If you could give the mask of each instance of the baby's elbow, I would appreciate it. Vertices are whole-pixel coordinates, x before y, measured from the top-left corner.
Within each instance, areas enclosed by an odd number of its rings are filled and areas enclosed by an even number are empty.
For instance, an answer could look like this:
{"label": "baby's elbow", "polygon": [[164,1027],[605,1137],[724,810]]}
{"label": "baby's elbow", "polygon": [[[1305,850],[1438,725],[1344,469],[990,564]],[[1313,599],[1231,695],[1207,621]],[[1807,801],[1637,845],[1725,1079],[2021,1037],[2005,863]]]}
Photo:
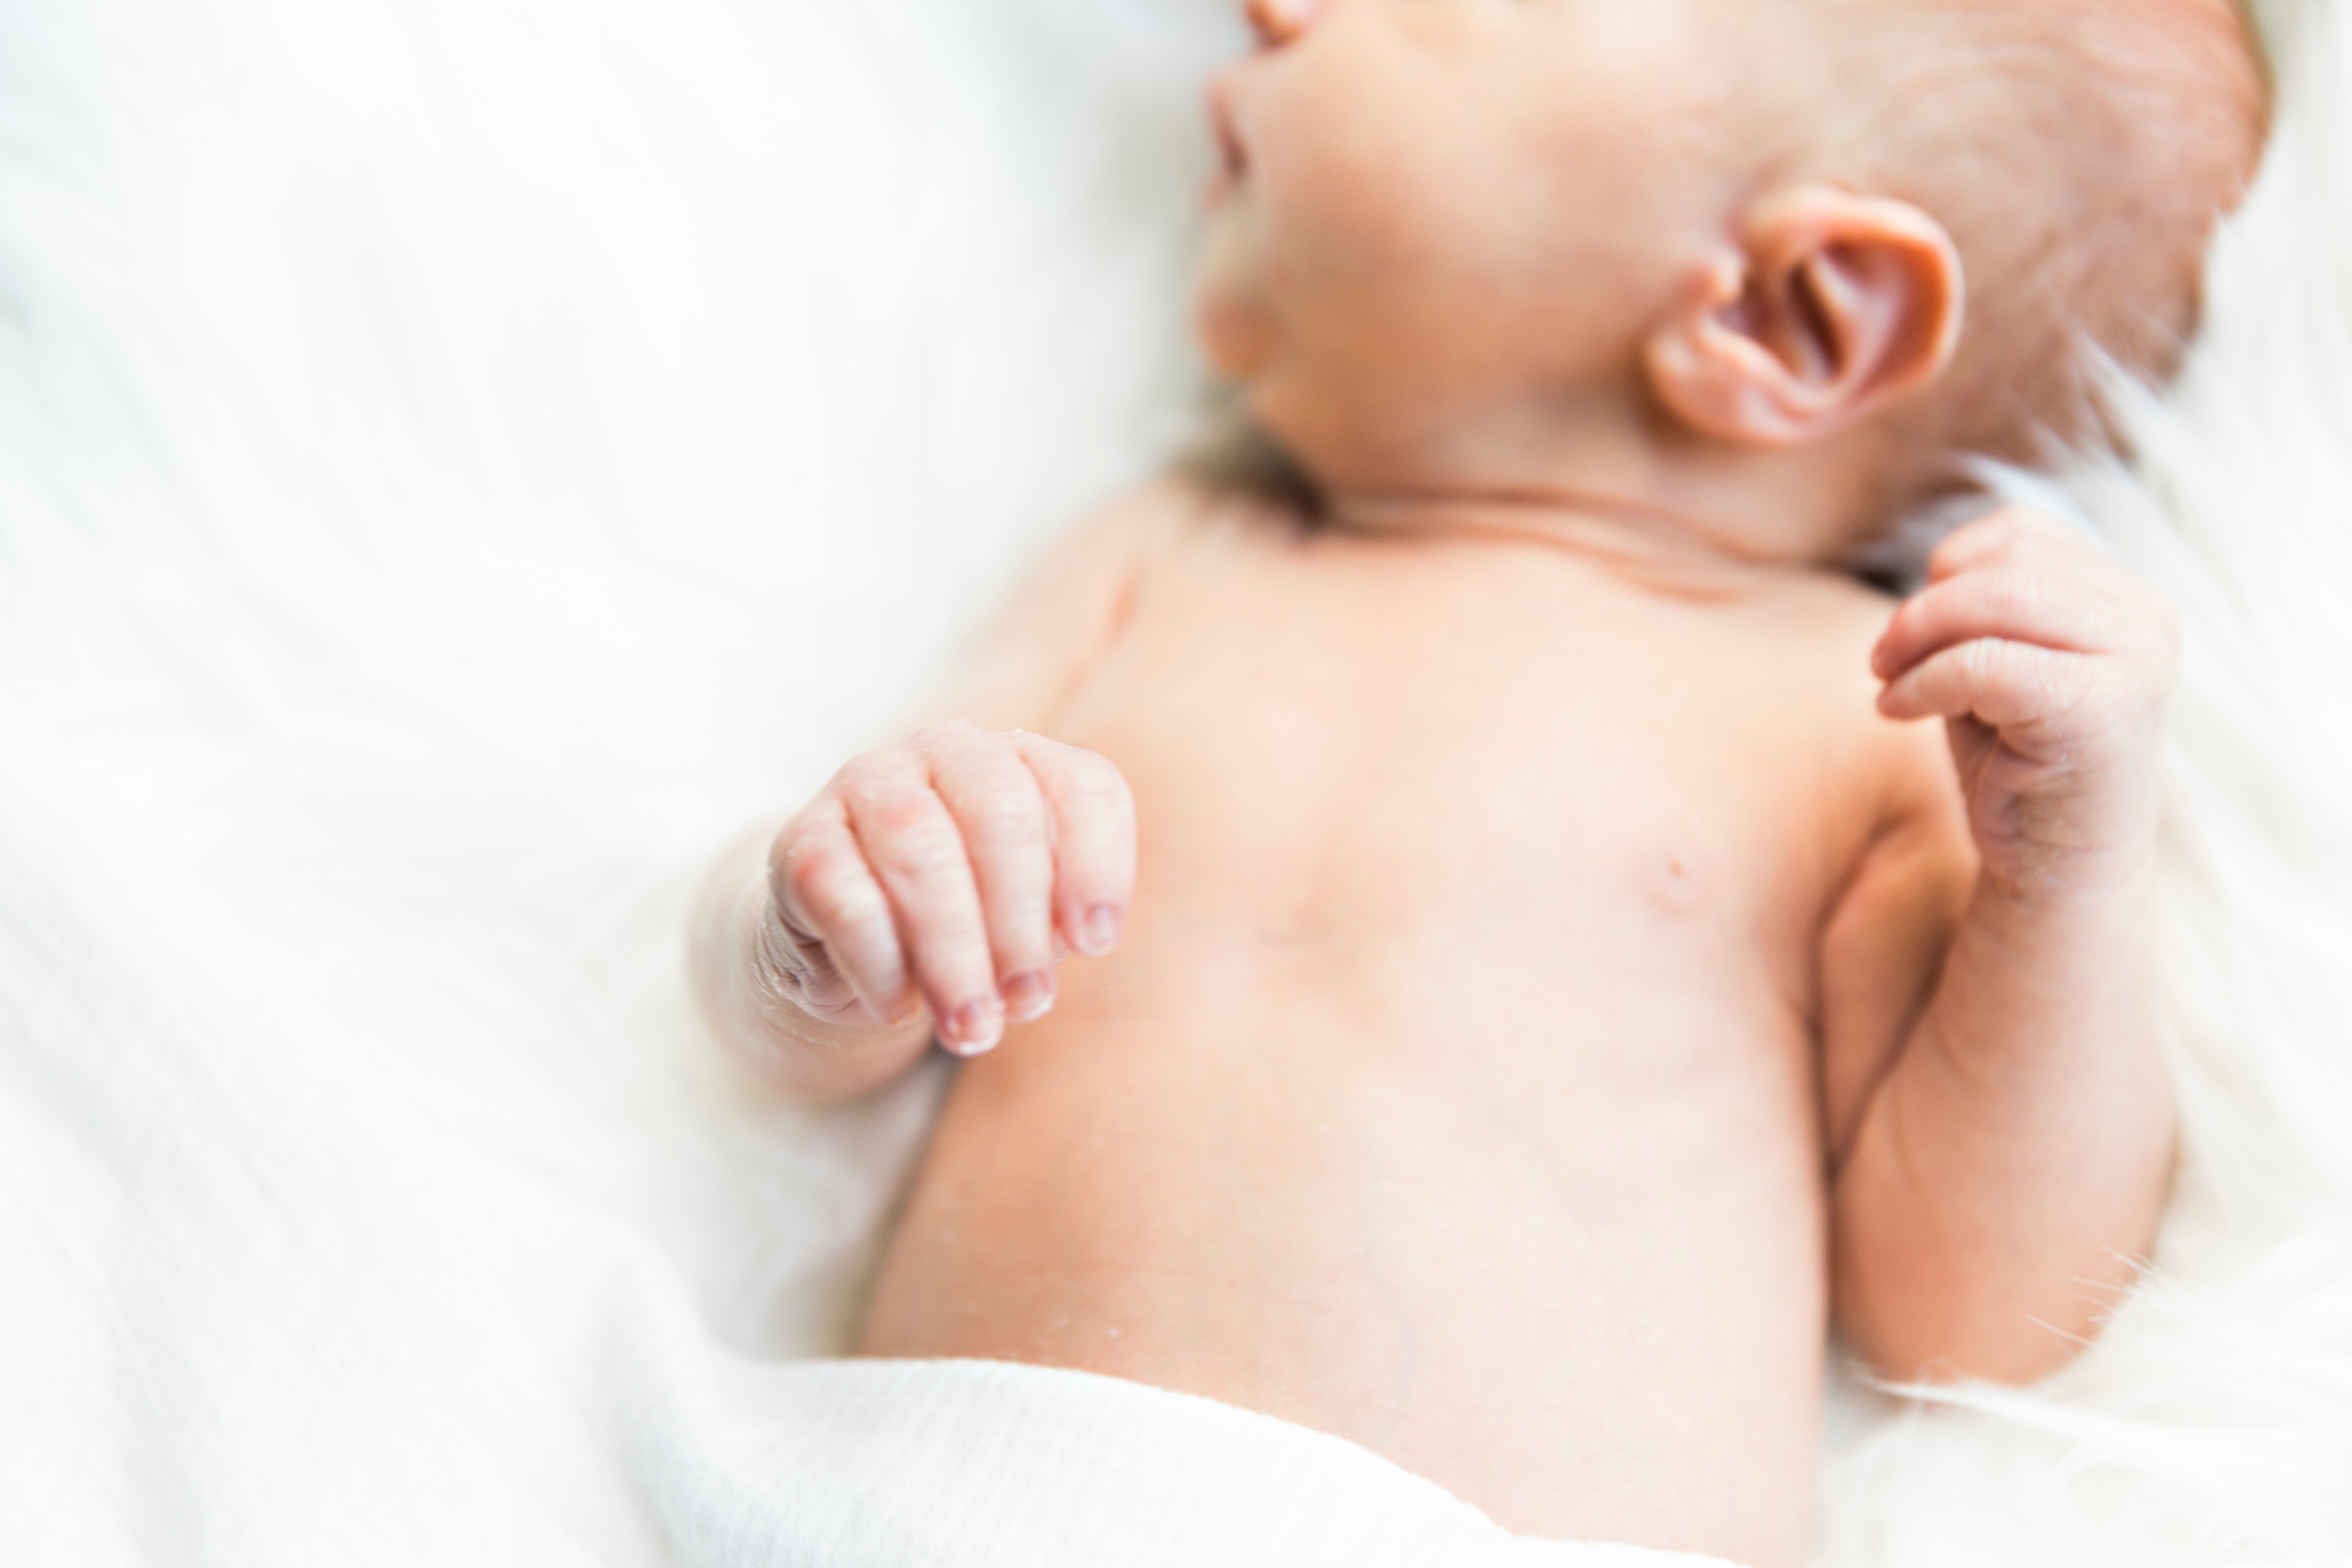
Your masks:
{"label": "baby's elbow", "polygon": [[1843,1321],[1842,1333],[1848,1346],[1879,1380],[1894,1385],[1936,1387],[1980,1382],[2020,1388],[2033,1385],[2063,1370],[2086,1347],[2086,1340],[2069,1337],[2049,1326],[2027,1321],[2005,1331],[1987,1327],[1961,1334],[1942,1334],[1890,1328],[1860,1319]]}
{"label": "baby's elbow", "polygon": [[1872,1279],[1860,1269],[1840,1268],[1835,1284],[1835,1322],[1846,1344],[1882,1381],[1899,1385],[1942,1386],[1978,1382],[2025,1388],[2062,1371],[2091,1343],[2101,1325],[2101,1307],[2086,1297],[2069,1302],[2069,1310],[2053,1312],[2049,1304],[2029,1305],[2021,1293],[1916,1278]]}

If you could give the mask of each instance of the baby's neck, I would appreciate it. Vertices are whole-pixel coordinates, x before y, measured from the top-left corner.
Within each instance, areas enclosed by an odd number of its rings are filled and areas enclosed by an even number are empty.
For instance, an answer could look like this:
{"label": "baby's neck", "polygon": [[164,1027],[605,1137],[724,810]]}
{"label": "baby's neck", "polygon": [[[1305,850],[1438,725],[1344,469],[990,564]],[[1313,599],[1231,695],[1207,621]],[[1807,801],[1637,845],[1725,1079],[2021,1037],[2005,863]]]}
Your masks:
{"label": "baby's neck", "polygon": [[[1577,398],[1559,410],[1534,409],[1470,420],[1433,420],[1425,430],[1361,432],[1350,426],[1307,428],[1287,455],[1321,500],[1333,526],[1361,533],[1425,534],[1480,531],[1542,540],[1656,571],[1743,574],[1847,570],[1852,552],[1879,525],[1869,477],[1885,455],[1865,431],[1785,450],[1705,439],[1663,423],[1631,391]],[[1288,433],[1273,426],[1264,433],[1278,448]]]}
{"label": "baby's neck", "polygon": [[1654,590],[1706,597],[1736,594],[1791,572],[1835,569],[1835,565],[1759,551],[1737,534],[1682,512],[1604,493],[1483,491],[1472,489],[1394,490],[1327,489],[1323,495],[1323,521],[1334,531],[1367,537],[1407,539],[1483,538],[1551,545]]}

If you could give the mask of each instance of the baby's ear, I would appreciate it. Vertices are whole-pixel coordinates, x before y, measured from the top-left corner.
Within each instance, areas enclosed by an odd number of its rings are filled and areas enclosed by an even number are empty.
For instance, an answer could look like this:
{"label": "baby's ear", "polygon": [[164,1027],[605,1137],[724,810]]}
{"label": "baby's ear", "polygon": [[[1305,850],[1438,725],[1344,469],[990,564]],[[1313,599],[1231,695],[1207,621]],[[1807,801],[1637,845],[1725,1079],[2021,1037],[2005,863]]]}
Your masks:
{"label": "baby's ear", "polygon": [[1858,195],[1826,185],[1806,185],[1768,194],[1748,211],[1740,248],[1727,247],[1692,275],[1685,298],[1644,342],[1646,366],[1655,395],[1679,419],[1705,435],[1747,446],[1789,447],[1832,435],[1940,377],[1957,349],[1965,309],[1966,281],[1957,247],[1937,220],[1907,202]]}

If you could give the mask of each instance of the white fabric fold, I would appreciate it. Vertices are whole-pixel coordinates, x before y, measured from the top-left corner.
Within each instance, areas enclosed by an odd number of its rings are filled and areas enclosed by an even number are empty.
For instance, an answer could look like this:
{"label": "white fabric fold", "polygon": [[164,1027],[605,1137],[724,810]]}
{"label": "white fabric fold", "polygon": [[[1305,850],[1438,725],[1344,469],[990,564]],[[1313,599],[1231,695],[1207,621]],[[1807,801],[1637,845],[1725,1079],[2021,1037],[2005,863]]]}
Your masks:
{"label": "white fabric fold", "polygon": [[[1449,1492],[1349,1442],[1212,1401],[1081,1373],[976,1362],[914,1363],[832,1361],[732,1370],[723,1399],[733,1415],[692,1425],[731,1434],[692,1463],[669,1468],[665,1490],[672,1533],[690,1560],[858,1568],[1027,1568],[1039,1563],[1120,1564],[1122,1568],[1722,1568],[1715,1560],[1621,1546],[1547,1542],[1513,1536]],[[748,1538],[762,1542],[756,1557],[740,1550]]]}

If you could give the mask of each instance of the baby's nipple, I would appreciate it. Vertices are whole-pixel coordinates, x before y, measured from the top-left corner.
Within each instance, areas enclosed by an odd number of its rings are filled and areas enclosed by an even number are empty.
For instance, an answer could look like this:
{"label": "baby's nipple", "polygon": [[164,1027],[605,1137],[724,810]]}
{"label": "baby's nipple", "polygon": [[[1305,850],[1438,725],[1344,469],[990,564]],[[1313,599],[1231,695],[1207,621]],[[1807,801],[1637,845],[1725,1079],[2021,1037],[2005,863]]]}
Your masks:
{"label": "baby's nipple", "polygon": [[1659,907],[1671,915],[1686,916],[1696,913],[1704,903],[1705,887],[1694,858],[1686,854],[1668,854],[1656,862],[1650,879],[1652,895]]}

